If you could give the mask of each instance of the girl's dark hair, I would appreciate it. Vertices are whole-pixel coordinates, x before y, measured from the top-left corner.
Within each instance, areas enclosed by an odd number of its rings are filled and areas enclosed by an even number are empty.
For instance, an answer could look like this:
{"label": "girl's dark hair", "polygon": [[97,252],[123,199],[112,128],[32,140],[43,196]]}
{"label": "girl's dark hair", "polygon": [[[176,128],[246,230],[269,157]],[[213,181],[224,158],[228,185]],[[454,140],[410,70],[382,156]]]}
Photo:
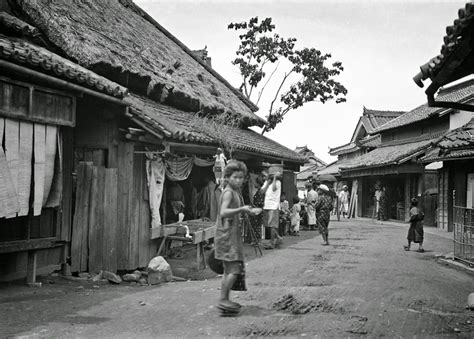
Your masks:
{"label": "girl's dark hair", "polygon": [[300,202],[300,198],[298,196],[294,196],[296,197],[293,197],[293,203],[295,204]]}
{"label": "girl's dark hair", "polygon": [[234,160],[233,161],[229,161],[228,165],[225,168],[224,172],[224,176],[225,178],[229,178],[234,172],[243,172],[244,175],[248,174],[247,173],[247,168],[245,164],[243,162]]}

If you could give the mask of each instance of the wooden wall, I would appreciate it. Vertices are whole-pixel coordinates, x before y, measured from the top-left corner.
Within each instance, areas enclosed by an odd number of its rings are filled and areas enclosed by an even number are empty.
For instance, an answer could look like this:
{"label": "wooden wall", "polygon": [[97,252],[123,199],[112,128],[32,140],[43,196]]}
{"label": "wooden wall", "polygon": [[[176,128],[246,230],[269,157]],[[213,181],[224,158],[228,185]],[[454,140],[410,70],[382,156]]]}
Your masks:
{"label": "wooden wall", "polygon": [[422,135],[436,133],[442,131],[448,130],[450,125],[449,114],[440,118],[438,117],[433,118],[417,123],[392,130],[389,130],[381,133],[383,143],[388,142],[395,140],[399,140],[421,136]]}
{"label": "wooden wall", "polygon": [[[80,161],[88,161],[100,172],[115,169],[116,178],[111,177],[99,186],[104,185],[104,190],[110,195],[116,196],[116,201],[109,201],[112,205],[94,214],[99,221],[95,220],[92,225],[88,220],[86,227],[82,221],[76,225],[82,228],[94,227],[86,233],[92,232],[98,239],[88,241],[89,246],[76,246],[71,253],[71,258],[73,265],[73,270],[80,271],[105,269],[110,271],[123,270],[133,270],[139,267],[145,267],[157,251],[157,240],[150,240],[150,230],[151,225],[147,191],[145,160],[144,154],[135,152],[144,150],[144,145],[124,140],[120,135],[119,129],[128,127],[127,122],[121,119],[120,108],[88,101],[84,102],[79,101],[77,125],[74,133],[75,163],[76,168]],[[94,248],[102,245],[107,241],[110,251],[108,260],[104,257],[101,263]],[[98,206],[105,206],[99,202],[94,202]],[[115,220],[115,222],[106,222],[106,220]],[[87,258],[84,265],[84,256]],[[73,227],[73,233],[76,223]]]}

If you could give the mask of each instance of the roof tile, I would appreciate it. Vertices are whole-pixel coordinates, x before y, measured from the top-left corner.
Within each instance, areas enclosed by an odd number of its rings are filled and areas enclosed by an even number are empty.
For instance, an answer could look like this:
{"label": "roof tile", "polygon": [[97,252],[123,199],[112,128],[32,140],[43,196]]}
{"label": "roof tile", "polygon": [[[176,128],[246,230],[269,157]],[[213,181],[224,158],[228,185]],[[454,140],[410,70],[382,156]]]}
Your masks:
{"label": "roof tile", "polygon": [[[217,144],[216,140],[200,131],[193,125],[194,114],[190,112],[185,112],[169,106],[158,103],[146,98],[132,94],[124,100],[131,105],[131,113],[133,117],[138,119],[152,128],[160,132],[173,139],[185,142],[193,142]],[[293,162],[302,163],[306,160],[304,157],[286,147],[250,129],[244,129],[234,128],[231,136],[238,150],[247,151]]]}
{"label": "roof tile", "polygon": [[[427,103],[426,103],[398,117],[379,127],[375,132],[380,132],[422,121],[443,112],[452,110],[445,108],[429,107]],[[440,90],[437,100],[451,102],[465,102],[474,98],[474,80],[470,80],[460,84]]]}
{"label": "roof tile", "polygon": [[48,50],[21,39],[12,37],[8,37],[0,34],[0,58],[19,65],[37,69],[44,73],[51,73],[55,76],[83,85],[87,86],[110,95],[121,98],[127,94],[128,90],[120,85],[109,80]]}

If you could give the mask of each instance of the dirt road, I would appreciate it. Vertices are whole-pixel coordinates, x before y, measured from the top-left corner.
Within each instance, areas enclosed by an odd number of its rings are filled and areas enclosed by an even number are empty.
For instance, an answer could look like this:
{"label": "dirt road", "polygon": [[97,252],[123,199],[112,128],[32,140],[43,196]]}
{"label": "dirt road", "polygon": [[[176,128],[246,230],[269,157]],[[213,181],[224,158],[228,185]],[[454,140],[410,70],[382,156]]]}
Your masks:
{"label": "dirt road", "polygon": [[[236,300],[245,306],[239,318],[221,318],[214,307],[219,291],[219,280],[181,282],[139,289],[123,288],[107,292],[90,290],[85,298],[91,299],[86,306],[65,312],[54,319],[43,314],[44,322],[36,323],[30,328],[17,317],[4,319],[10,309],[12,313],[20,304],[14,300],[0,299],[2,316],[0,334],[12,335],[12,329],[24,328],[21,334],[36,337],[117,337],[206,336],[255,336],[368,337],[473,337],[474,330],[474,313],[465,309],[468,294],[474,292],[474,276],[438,263],[434,255],[451,252],[451,240],[426,234],[426,253],[408,252],[402,250],[407,229],[392,225],[378,225],[368,221],[332,222],[330,233],[331,246],[323,247],[319,236],[314,231],[314,237],[287,246],[283,249],[265,253],[265,257],[248,262],[247,270],[248,291],[234,294]],[[67,302],[67,295],[62,300],[52,296],[50,304],[43,304],[45,314],[58,302]],[[111,293],[106,297],[100,293]]]}

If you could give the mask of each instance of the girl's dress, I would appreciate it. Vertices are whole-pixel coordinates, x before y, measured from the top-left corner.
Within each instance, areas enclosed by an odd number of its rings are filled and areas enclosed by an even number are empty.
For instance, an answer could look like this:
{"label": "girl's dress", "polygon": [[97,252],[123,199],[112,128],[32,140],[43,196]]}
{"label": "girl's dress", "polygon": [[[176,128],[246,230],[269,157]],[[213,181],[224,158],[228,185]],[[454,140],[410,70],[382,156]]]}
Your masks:
{"label": "girl's dress", "polygon": [[220,217],[220,211],[222,203],[222,197],[229,192],[233,195],[229,207],[231,209],[235,209],[239,208],[243,205],[239,194],[229,187],[226,187],[220,197],[218,217],[216,223],[215,248],[215,258],[225,261],[244,261],[243,250],[243,242],[241,228],[241,217],[239,213],[229,218],[224,218]]}

